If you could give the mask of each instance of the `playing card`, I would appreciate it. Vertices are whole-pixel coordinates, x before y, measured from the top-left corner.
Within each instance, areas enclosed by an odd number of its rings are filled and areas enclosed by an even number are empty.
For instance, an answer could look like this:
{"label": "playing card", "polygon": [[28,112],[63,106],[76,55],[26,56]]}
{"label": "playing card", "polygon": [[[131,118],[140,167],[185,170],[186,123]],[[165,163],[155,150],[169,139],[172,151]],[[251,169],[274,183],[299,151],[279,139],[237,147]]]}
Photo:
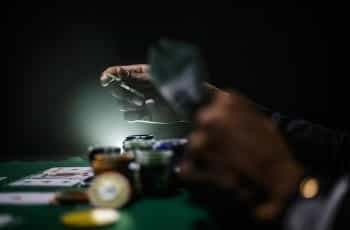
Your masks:
{"label": "playing card", "polygon": [[51,168],[42,172],[42,173],[31,176],[31,179],[77,179],[84,180],[88,178],[93,176],[93,172],[91,168],[92,167],[57,167],[55,168]]}
{"label": "playing card", "polygon": [[76,185],[93,176],[93,170],[89,167],[54,167],[56,168],[51,168],[37,174],[31,175],[9,184],[11,186],[60,186],[67,187]]}
{"label": "playing card", "polygon": [[197,107],[206,99],[206,92],[203,83],[207,79],[207,75],[199,48],[189,44],[167,40],[160,40],[156,45],[151,48],[150,52],[151,76],[160,93],[173,109],[185,118],[191,118]]}
{"label": "playing card", "polygon": [[54,199],[55,195],[55,193],[51,192],[30,192],[26,193],[22,192],[9,192],[7,193],[0,193],[0,205],[10,205],[8,204],[15,205],[37,205],[48,204]]}
{"label": "playing card", "polygon": [[82,181],[79,179],[74,179],[70,178],[62,179],[34,179],[29,178],[25,179],[22,179],[9,184],[11,186],[49,186],[68,187],[73,186],[80,183]]}

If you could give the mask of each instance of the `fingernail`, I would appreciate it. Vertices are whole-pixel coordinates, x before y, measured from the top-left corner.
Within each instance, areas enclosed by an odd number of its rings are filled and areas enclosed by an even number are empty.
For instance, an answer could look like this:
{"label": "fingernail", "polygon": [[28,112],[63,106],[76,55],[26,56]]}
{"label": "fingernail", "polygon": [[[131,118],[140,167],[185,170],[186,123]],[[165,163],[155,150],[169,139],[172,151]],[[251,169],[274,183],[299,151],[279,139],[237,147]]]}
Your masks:
{"label": "fingernail", "polygon": [[103,87],[105,87],[109,85],[113,80],[113,78],[112,78],[106,74],[103,74],[100,79],[100,82]]}

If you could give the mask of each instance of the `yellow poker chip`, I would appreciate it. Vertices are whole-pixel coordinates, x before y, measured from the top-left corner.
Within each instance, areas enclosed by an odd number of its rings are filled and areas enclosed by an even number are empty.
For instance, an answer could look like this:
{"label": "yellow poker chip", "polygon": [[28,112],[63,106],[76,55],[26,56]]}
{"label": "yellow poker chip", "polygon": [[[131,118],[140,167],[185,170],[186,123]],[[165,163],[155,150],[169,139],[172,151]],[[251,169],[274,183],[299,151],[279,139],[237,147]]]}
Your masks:
{"label": "yellow poker chip", "polygon": [[61,219],[62,223],[67,226],[72,227],[82,228],[91,227],[98,227],[107,226],[113,224],[119,220],[120,216],[118,212],[116,210],[112,209],[101,209],[95,208],[97,209],[91,209],[78,211],[74,211],[64,214]]}
{"label": "yellow poker chip", "polygon": [[98,207],[109,208],[119,208],[125,205],[131,198],[131,186],[127,178],[121,174],[114,172],[107,172],[100,175],[93,180],[90,187],[87,191],[90,203],[94,206]]}

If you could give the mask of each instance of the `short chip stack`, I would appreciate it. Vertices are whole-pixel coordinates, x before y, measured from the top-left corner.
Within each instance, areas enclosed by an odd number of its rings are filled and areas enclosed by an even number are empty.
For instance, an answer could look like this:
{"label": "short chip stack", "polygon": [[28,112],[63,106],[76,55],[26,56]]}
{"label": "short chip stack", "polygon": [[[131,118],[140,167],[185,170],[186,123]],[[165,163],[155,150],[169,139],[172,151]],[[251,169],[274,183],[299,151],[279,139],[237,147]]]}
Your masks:
{"label": "short chip stack", "polygon": [[[62,222],[67,226],[84,227],[92,227],[105,226],[116,222],[119,216],[116,210],[124,207],[131,202],[143,197],[160,197],[170,195],[179,188],[179,184],[177,178],[177,174],[180,162],[184,155],[185,148],[187,143],[187,139],[170,139],[156,140],[153,135],[142,134],[140,135],[132,135],[125,138],[122,144],[122,149],[114,146],[105,146],[89,147],[88,152],[89,160],[94,173],[94,177],[88,184],[87,189],[83,190],[78,190],[64,191],[57,193],[55,200],[57,204],[66,204],[89,203],[94,207],[87,210],[77,211],[65,214],[62,218]],[[109,215],[110,218],[102,218],[98,216],[101,214]]]}
{"label": "short chip stack", "polygon": [[145,196],[161,196],[168,195],[175,189],[176,181],[176,169],[183,156],[185,147],[187,143],[187,139],[174,139],[156,140],[153,135],[142,134],[140,135],[132,135],[125,138],[123,142],[122,151],[119,147],[103,146],[89,148],[89,157],[95,176],[90,185],[88,192],[89,200],[94,206],[120,208],[135,198]]}

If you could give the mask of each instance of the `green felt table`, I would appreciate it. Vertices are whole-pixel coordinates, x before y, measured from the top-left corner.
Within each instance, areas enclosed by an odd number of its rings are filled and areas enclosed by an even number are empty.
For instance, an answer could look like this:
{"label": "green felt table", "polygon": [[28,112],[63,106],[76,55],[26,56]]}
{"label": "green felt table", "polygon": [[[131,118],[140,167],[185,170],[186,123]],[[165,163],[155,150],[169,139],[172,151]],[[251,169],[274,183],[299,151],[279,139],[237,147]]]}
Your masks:
{"label": "green felt table", "polygon": [[[196,229],[199,223],[209,218],[205,211],[195,206],[188,201],[188,197],[185,193],[174,196],[165,198],[141,199],[120,210],[121,217],[117,223],[101,229],[147,229],[158,230],[156,229],[169,230],[174,229],[178,230],[183,229]],[[64,206],[42,205],[0,205],[0,214],[9,214],[15,217],[17,221],[13,225],[9,225],[11,229],[67,229],[60,221],[61,216],[66,212],[88,208],[91,206],[87,205],[68,205]],[[19,187],[9,186],[7,184],[16,180],[52,167],[75,167],[88,166],[88,161],[78,157],[70,158],[64,161],[44,161],[22,162],[18,161],[10,162],[0,162],[0,177],[8,177],[6,180],[0,181],[0,192],[17,191],[32,191],[36,192],[45,191],[58,191],[63,188],[33,187]]]}

